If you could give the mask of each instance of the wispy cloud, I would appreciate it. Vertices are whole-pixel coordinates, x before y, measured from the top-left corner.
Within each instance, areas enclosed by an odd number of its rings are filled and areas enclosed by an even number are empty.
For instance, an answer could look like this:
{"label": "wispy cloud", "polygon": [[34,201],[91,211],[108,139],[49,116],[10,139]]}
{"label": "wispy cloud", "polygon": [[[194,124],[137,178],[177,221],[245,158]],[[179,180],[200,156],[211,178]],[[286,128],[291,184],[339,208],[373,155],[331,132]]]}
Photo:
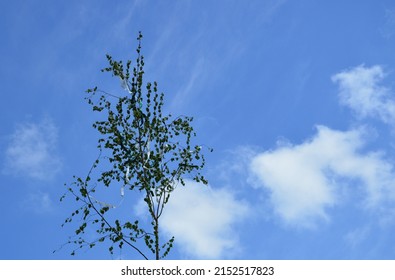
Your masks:
{"label": "wispy cloud", "polygon": [[339,95],[341,104],[347,106],[351,109],[361,118],[371,117],[378,118],[382,121],[388,124],[395,122],[395,103],[393,94],[390,89],[380,84],[386,76],[382,67],[377,65],[370,67],[366,67],[362,65],[349,70],[345,70],[333,76],[332,77],[332,81],[338,84],[340,90]]}
{"label": "wispy cloud", "polygon": [[38,214],[48,213],[52,210],[53,204],[52,199],[51,199],[49,194],[45,192],[38,191],[38,192],[28,194],[28,196],[22,201],[21,205],[25,210],[32,211]]}
{"label": "wispy cloud", "polygon": [[385,12],[385,22],[381,28],[379,30],[380,33],[384,38],[389,39],[395,34],[395,9],[386,9]]}
{"label": "wispy cloud", "polygon": [[171,104],[170,103],[170,108],[173,110],[178,109],[183,107],[187,101],[189,99],[198,92],[195,89],[197,84],[202,80],[204,71],[207,67],[205,60],[201,57],[196,63],[192,70],[190,75],[187,80],[177,92],[174,97]]}
{"label": "wispy cloud", "polygon": [[270,22],[278,12],[281,8],[283,6],[286,4],[287,0],[273,0],[271,1],[266,1],[265,6],[266,4],[265,10],[264,8],[263,13],[260,20],[264,22]]}
{"label": "wispy cloud", "polygon": [[6,157],[5,160],[4,170],[6,173],[20,176],[42,180],[47,180],[53,178],[60,170],[62,164],[60,158],[56,155],[56,151],[58,132],[56,127],[51,119],[47,118],[38,123],[29,122],[18,125],[12,135],[11,135],[9,144],[5,152]]}
{"label": "wispy cloud", "polygon": [[362,227],[349,231],[344,238],[347,243],[352,247],[356,247],[357,246],[361,243],[365,241],[369,236],[371,229],[371,227],[367,225]]}
{"label": "wispy cloud", "polygon": [[176,237],[176,242],[181,245],[180,247],[184,254],[190,257],[204,259],[213,259],[231,257],[233,253],[240,249],[239,244],[238,235],[235,226],[238,222],[243,221],[249,213],[249,208],[244,202],[237,200],[229,190],[223,189],[215,189],[209,186],[201,185],[191,181],[187,181],[186,187],[180,187],[176,189],[169,202],[162,218],[162,224],[166,232]]}

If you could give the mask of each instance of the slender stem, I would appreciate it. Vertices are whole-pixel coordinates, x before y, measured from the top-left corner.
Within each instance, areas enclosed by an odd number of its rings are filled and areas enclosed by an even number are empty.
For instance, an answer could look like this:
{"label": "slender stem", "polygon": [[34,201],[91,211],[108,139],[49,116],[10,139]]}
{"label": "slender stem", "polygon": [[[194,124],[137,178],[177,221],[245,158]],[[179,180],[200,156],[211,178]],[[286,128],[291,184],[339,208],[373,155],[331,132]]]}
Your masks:
{"label": "slender stem", "polygon": [[105,216],[101,214],[94,205],[89,195],[88,194],[88,198],[89,202],[94,210],[101,218],[107,225],[107,226],[111,228],[116,235],[121,238],[124,242],[130,246],[140,254],[144,259],[148,260],[148,259],[142,251],[140,250],[121,235],[104,217]]}
{"label": "slender stem", "polygon": [[[101,220],[105,222],[108,227],[112,229],[111,230],[127,244],[130,246],[140,254],[144,259],[148,260],[147,256],[139,249],[131,243],[126,239],[111,225],[100,211],[95,207],[95,203],[92,200],[89,194],[87,196],[87,198],[89,203],[95,212],[100,216]],[[96,164],[94,164],[91,168],[88,174],[87,178],[89,177],[94,168]],[[87,183],[86,179],[83,186],[83,187],[86,191],[88,194],[89,192],[86,187]],[[100,153],[98,158],[100,158],[101,154],[101,151]]]}
{"label": "slender stem", "polygon": [[158,217],[155,217],[154,220],[154,228],[155,242],[155,246],[156,260],[159,260],[160,258],[159,251],[160,253],[159,244],[159,221]]}

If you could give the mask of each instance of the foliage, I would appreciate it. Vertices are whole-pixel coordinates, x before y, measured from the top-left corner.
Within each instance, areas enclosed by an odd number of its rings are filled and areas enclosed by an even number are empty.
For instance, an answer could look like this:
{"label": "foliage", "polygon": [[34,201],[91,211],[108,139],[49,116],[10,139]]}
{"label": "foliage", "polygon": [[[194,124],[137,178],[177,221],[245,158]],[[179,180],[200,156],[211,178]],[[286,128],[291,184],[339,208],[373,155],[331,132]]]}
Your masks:
{"label": "foliage", "polygon": [[[75,235],[67,242],[77,245],[72,255],[80,248],[86,247],[93,248],[97,243],[109,242],[108,249],[112,254],[115,246],[123,248],[126,244],[139,253],[143,258],[148,259],[148,255],[141,247],[141,243],[146,246],[145,250],[153,254],[155,259],[165,258],[173,246],[174,238],[161,243],[159,220],[173,192],[178,184],[185,185],[186,175],[197,182],[208,183],[200,172],[206,163],[201,146],[192,144],[192,139],[196,135],[191,124],[193,118],[185,116],[173,118],[171,114],[163,114],[164,94],[158,92],[157,82],[143,84],[144,68],[144,58],[141,52],[142,36],[139,32],[136,65],[132,68],[130,59],[125,63],[117,61],[107,54],[109,66],[101,71],[108,72],[120,79],[126,94],[119,96],[107,93],[95,87],[87,90],[89,95],[86,99],[94,111],[105,117],[105,119],[94,122],[93,127],[102,135],[98,142],[99,156],[85,177],[74,176],[74,181],[67,190],[75,197],[78,207],[66,220],[64,224],[74,221],[79,223],[75,231]],[[150,222],[149,229],[142,227],[138,219],[121,221],[120,217],[115,218],[109,214],[116,207],[96,199],[94,195],[98,188],[107,188],[111,186],[119,186],[122,198],[127,190],[137,196],[142,194]],[[98,237],[94,241],[88,241],[84,238],[87,228],[94,228]],[[94,177],[95,171],[99,174]]]}

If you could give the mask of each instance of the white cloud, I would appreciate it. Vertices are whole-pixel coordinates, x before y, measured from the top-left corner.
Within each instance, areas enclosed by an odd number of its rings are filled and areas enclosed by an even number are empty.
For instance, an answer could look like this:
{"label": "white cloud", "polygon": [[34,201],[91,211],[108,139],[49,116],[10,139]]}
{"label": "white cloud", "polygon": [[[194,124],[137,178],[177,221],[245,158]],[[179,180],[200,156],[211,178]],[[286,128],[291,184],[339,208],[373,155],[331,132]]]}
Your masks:
{"label": "white cloud", "polygon": [[366,240],[369,236],[371,230],[370,226],[366,225],[367,226],[360,227],[348,232],[345,236],[344,238],[347,243],[352,247],[356,247],[357,246]]}
{"label": "white cloud", "polygon": [[192,181],[187,181],[186,186],[177,188],[168,203],[162,218],[162,225],[164,229],[168,234],[176,237],[176,243],[181,245],[178,247],[187,255],[194,258],[207,259],[212,259],[228,257],[239,249],[237,234],[234,227],[237,222],[244,220],[248,214],[249,210],[246,204],[236,199],[232,193],[225,189],[216,189],[196,183]]}
{"label": "white cloud", "polygon": [[7,173],[43,180],[50,179],[60,170],[61,165],[61,161],[55,153],[57,142],[57,130],[51,119],[45,119],[38,123],[26,123],[18,125],[15,131],[11,136],[9,145],[6,150],[5,171]]}
{"label": "white cloud", "polygon": [[381,203],[389,199],[394,199],[394,192],[391,188],[395,182],[395,178],[391,164],[384,159],[382,153],[362,153],[361,149],[365,143],[364,139],[365,133],[363,129],[358,129],[347,131],[338,131],[322,126],[318,126],[316,135],[311,139],[299,145],[280,146],[274,150],[264,152],[255,156],[251,163],[251,171],[265,188],[269,189],[271,193],[270,199],[275,211],[286,223],[304,227],[310,227],[320,220],[330,220],[326,210],[339,202],[340,182],[347,185],[356,184],[367,195],[363,205],[370,209],[379,208]]}
{"label": "white cloud", "polygon": [[213,175],[220,180],[225,184],[233,187],[237,186],[239,187],[243,185],[248,182],[249,168],[249,163],[256,154],[256,152],[253,147],[241,146],[227,151],[222,157],[222,161],[211,171]]}
{"label": "white cloud", "polygon": [[369,68],[362,65],[354,68],[350,70],[346,70],[332,76],[332,81],[338,84],[340,89],[339,97],[342,104],[351,108],[358,116],[363,118],[368,117],[375,117],[386,123],[393,123],[395,120],[395,102],[393,98],[392,93],[389,89],[379,84],[386,76],[381,66],[376,65]]}

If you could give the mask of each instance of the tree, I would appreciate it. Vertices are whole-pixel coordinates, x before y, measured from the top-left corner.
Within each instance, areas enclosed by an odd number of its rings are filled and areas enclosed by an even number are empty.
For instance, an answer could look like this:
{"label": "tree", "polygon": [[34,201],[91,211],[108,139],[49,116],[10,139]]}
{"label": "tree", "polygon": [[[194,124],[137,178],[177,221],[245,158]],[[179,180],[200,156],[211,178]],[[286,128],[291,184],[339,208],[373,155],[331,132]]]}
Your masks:
{"label": "tree", "polygon": [[[122,248],[128,245],[145,259],[149,259],[149,254],[158,259],[166,257],[173,246],[174,237],[162,243],[161,235],[160,218],[174,190],[179,184],[184,186],[187,176],[197,182],[208,183],[201,172],[205,164],[205,159],[200,145],[192,145],[192,140],[196,135],[191,124],[193,117],[181,116],[174,118],[169,114],[163,114],[164,94],[158,92],[157,83],[143,82],[144,72],[144,58],[141,52],[142,35],[140,31],[138,38],[137,57],[135,67],[131,67],[132,63],[129,59],[126,64],[121,61],[117,61],[107,54],[109,66],[100,71],[107,72],[120,79],[124,94],[120,96],[108,93],[95,87],[86,91],[89,95],[86,99],[93,111],[105,116],[104,120],[94,121],[93,126],[101,135],[98,142],[99,155],[85,177],[73,176],[74,180],[67,189],[74,197],[79,207],[65,221],[63,225],[76,221],[78,225],[74,236],[70,237],[68,243],[74,244],[75,248],[70,254],[74,255],[76,250],[85,247],[91,248],[100,243],[108,242],[108,249],[112,255],[115,246]],[[123,199],[126,192],[142,197],[150,220],[149,226],[142,226],[138,219],[123,219],[110,214],[117,207],[97,198],[100,189],[116,187]],[[95,229],[97,239],[91,240],[84,238],[87,228]],[[98,171],[98,166],[105,171]]]}

